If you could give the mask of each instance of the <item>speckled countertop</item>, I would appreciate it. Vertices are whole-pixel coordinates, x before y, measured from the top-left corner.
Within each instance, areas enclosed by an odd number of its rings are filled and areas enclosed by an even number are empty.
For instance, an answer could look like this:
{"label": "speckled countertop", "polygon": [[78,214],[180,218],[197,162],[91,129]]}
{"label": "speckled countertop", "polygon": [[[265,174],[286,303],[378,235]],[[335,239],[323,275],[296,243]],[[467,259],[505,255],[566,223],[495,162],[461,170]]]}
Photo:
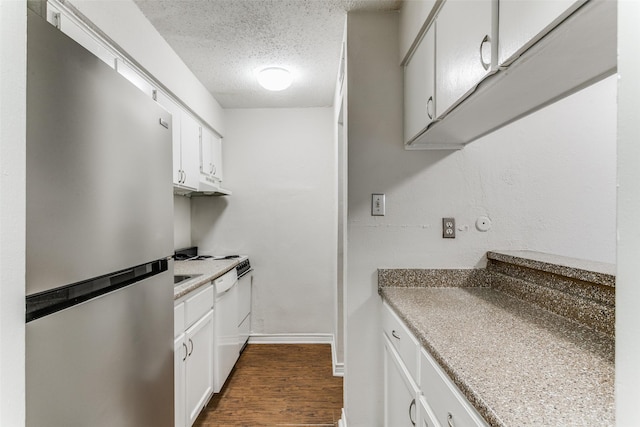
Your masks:
{"label": "speckled countertop", "polygon": [[500,261],[504,261],[512,264],[535,269],[564,276],[608,286],[615,287],[616,264],[585,260],[556,255],[524,250],[515,250],[513,251],[491,251],[487,252],[487,258]]}
{"label": "speckled countertop", "polygon": [[174,262],[174,275],[200,275],[189,280],[185,281],[174,287],[174,300],[181,298],[194,290],[204,285],[221,276],[232,269],[242,260],[247,257],[240,257],[242,258],[230,259],[195,261],[178,261]]}
{"label": "speckled countertop", "polygon": [[405,322],[422,344],[443,368],[468,399],[491,426],[614,426],[614,339],[491,288],[409,288],[383,287],[378,290],[383,298]]}

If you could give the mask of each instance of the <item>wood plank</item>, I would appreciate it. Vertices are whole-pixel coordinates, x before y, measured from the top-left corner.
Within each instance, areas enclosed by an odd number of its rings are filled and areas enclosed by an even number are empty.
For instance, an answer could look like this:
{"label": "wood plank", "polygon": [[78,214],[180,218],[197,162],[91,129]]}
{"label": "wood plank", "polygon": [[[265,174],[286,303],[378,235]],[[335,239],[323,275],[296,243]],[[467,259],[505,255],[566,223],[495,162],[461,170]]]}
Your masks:
{"label": "wood plank", "polygon": [[341,377],[333,377],[331,345],[319,344],[250,344],[244,351],[221,392],[214,396],[195,422],[194,427],[251,426],[336,426],[343,406],[343,382]]}

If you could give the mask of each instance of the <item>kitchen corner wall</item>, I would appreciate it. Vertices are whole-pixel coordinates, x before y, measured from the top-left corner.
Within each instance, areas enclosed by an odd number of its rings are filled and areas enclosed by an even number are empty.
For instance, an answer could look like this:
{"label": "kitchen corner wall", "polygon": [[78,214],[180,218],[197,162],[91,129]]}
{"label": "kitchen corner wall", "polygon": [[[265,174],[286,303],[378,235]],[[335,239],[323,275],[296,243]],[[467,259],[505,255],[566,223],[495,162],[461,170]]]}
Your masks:
{"label": "kitchen corner wall", "polygon": [[185,196],[174,195],[174,249],[179,249],[189,247],[191,246],[191,199]]}
{"label": "kitchen corner wall", "polygon": [[232,196],[192,198],[192,241],[202,253],[221,254],[248,254],[255,269],[252,320],[253,334],[331,334],[333,330],[336,269],[337,202],[335,177],[337,173],[336,148],[333,132],[333,110],[329,108],[305,108],[301,109],[234,109],[225,111],[227,133],[224,140],[223,157],[225,172],[225,186],[233,191]]}
{"label": "kitchen corner wall", "polygon": [[[403,147],[402,69],[398,66],[397,13],[359,13],[348,14],[347,45],[347,90],[346,119],[348,154],[348,275],[346,286],[345,406],[349,427],[382,426],[382,348],[379,317],[380,299],[377,293],[376,268],[472,268],[485,266],[485,251],[492,249],[526,249],[600,261],[615,262],[616,244],[616,77],[611,77],[471,143],[461,151],[405,151]],[[370,216],[371,193],[386,193],[386,217]],[[442,239],[441,221],[442,217],[456,217],[456,239]],[[487,232],[477,231],[475,223],[478,216],[489,216],[493,227]]]}

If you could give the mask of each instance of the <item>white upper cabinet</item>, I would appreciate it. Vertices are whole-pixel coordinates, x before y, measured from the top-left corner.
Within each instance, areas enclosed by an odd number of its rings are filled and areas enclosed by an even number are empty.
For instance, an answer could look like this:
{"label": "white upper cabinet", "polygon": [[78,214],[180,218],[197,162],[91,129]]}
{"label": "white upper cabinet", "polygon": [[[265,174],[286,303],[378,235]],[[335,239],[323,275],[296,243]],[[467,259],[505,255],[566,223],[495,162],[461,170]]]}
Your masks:
{"label": "white upper cabinet", "polygon": [[201,128],[199,124],[193,117],[183,110],[181,112],[181,159],[180,163],[183,177],[180,183],[183,187],[195,190],[198,188],[199,178],[199,168],[200,162],[199,158],[200,134]]}
{"label": "white upper cabinet", "polygon": [[437,3],[436,0],[405,0],[400,11],[400,30],[399,34],[400,50],[400,57],[401,63],[408,54],[416,38],[416,35],[421,33],[423,27],[427,25],[429,18],[435,11]]}
{"label": "white upper cabinet", "polygon": [[[404,140],[406,149],[456,149],[577,91],[616,72],[617,2],[610,0],[450,0],[443,2],[438,0],[426,22],[416,34],[405,62],[405,135]],[[431,37],[424,33],[435,25],[435,118],[425,111],[424,96],[431,83],[425,71],[431,69],[432,56],[428,54]],[[408,29],[400,27],[401,36]]]}
{"label": "white upper cabinet", "polygon": [[560,22],[583,4],[587,0],[499,0],[499,64],[506,65],[516,58],[525,50],[537,41]]}
{"label": "white upper cabinet", "polygon": [[492,53],[494,49],[493,44],[492,32],[493,28],[494,0],[449,0],[444,3],[437,17],[436,40],[436,115],[440,116],[464,98],[487,75],[491,72],[495,63]]}
{"label": "white upper cabinet", "polygon": [[181,153],[181,107],[162,92],[158,91],[156,98],[156,101],[168,111],[172,116],[172,123],[171,123],[173,154],[173,182],[175,186],[181,184],[182,178]]}
{"label": "white upper cabinet", "polygon": [[130,82],[136,86],[148,96],[152,98],[156,98],[156,87],[151,83],[144,77],[135,69],[124,61],[123,59],[117,57],[116,62],[116,69],[120,75],[124,77]]}
{"label": "white upper cabinet", "polygon": [[200,172],[204,175],[208,176],[219,182],[222,181],[222,139],[208,128],[203,127],[202,130],[201,151]]}
{"label": "white upper cabinet", "polygon": [[436,102],[435,97],[435,28],[433,24],[427,32],[405,66],[404,73],[404,132],[404,142],[408,143],[426,128],[435,117],[436,111],[435,106]]}

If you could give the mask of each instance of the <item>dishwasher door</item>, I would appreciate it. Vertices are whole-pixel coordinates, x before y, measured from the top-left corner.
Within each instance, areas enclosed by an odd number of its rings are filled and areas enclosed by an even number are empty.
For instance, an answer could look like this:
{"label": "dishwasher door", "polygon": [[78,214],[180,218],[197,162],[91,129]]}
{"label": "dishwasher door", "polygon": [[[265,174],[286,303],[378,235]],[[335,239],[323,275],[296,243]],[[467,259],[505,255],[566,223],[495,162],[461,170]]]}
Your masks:
{"label": "dishwasher door", "polygon": [[219,393],[227,379],[239,356],[239,339],[237,319],[238,293],[237,279],[235,279],[231,287],[220,293],[217,291],[214,310],[215,316],[214,362],[214,393]]}

